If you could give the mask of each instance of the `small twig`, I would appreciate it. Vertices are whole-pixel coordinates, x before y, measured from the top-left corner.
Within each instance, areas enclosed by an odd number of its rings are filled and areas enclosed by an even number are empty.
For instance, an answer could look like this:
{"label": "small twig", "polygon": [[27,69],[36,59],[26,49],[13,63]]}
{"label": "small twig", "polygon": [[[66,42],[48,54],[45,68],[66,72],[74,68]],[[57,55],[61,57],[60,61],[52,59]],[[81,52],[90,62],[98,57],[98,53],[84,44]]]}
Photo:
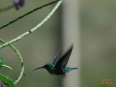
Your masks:
{"label": "small twig", "polygon": [[7,26],[11,24],[24,17],[40,9],[42,9],[42,8],[55,3],[61,0],[55,0],[57,1],[53,1],[47,4],[40,6],[36,8],[31,11],[27,12],[27,13],[22,15],[15,19],[7,23],[0,27],[0,30]]}
{"label": "small twig", "polygon": [[[15,51],[19,58],[21,63],[21,71],[19,76],[17,80],[14,81],[14,84],[17,84],[19,82],[23,75],[24,71],[24,65],[22,57],[18,50],[12,45],[10,44],[8,45]],[[2,39],[0,39],[0,42],[5,43],[7,42]]]}
{"label": "small twig", "polygon": [[0,13],[11,9],[14,8],[14,5],[10,5],[12,6],[9,6],[5,8],[0,8]]}
{"label": "small twig", "polygon": [[53,9],[47,16],[47,17],[42,20],[39,24],[30,30],[19,36],[10,41],[9,41],[4,44],[0,46],[0,49],[4,47],[17,41],[21,39],[26,36],[35,31],[40,27],[50,18],[60,5],[62,2],[63,1],[59,1]]}

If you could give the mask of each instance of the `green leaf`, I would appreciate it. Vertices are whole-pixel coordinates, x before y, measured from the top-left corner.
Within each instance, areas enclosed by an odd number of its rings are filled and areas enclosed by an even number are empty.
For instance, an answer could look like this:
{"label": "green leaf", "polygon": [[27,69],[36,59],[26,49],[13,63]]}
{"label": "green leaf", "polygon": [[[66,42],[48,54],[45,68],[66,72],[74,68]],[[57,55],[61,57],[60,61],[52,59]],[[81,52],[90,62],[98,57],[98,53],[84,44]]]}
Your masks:
{"label": "green leaf", "polygon": [[4,63],[4,61],[2,57],[0,55],[0,68]]}
{"label": "green leaf", "polygon": [[0,79],[6,84],[11,87],[15,87],[13,80],[12,81],[11,77],[0,74]]}
{"label": "green leaf", "polygon": [[6,65],[2,65],[0,68],[7,68],[12,70],[12,68],[11,67]]}
{"label": "green leaf", "polygon": [[4,65],[4,61],[2,57],[0,55],[0,68],[7,68],[12,70],[12,68],[10,66]]}

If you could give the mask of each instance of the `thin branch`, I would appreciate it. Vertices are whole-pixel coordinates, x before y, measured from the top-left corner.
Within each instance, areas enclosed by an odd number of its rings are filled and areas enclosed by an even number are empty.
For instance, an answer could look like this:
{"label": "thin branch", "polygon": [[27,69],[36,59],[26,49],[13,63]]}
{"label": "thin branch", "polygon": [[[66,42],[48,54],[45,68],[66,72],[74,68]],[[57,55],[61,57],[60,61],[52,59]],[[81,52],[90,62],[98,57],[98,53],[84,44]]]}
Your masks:
{"label": "thin branch", "polygon": [[10,41],[9,41],[6,43],[0,46],[0,49],[4,47],[17,41],[21,39],[26,36],[35,31],[45,23],[54,13],[55,12],[62,2],[63,1],[59,1],[53,9],[47,16],[47,17],[42,20],[42,22],[41,22],[36,26],[30,30],[21,35]]}
{"label": "thin branch", "polygon": [[5,24],[0,27],[0,30],[7,26],[11,24],[24,17],[34,12],[47,6],[55,3],[61,0],[55,0],[57,1],[53,1],[44,5],[40,6],[36,8],[31,11],[27,12],[27,13],[22,15],[15,19]]}
{"label": "thin branch", "polygon": [[[21,71],[19,76],[17,80],[14,81],[14,84],[17,84],[20,80],[22,77],[24,73],[24,66],[23,59],[20,53],[19,52],[13,45],[9,44],[10,47],[15,51],[18,56],[19,60],[20,58],[21,66]],[[4,40],[0,38],[0,42],[5,43],[7,42],[5,41]]]}

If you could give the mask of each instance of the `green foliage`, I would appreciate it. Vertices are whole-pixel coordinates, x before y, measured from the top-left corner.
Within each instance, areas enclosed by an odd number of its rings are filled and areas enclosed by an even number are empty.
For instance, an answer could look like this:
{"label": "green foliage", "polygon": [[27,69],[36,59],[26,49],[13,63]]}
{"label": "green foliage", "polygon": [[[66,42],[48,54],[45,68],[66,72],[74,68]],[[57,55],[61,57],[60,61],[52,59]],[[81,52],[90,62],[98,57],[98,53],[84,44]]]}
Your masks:
{"label": "green foliage", "polygon": [[0,79],[7,85],[11,87],[15,87],[13,80],[8,76],[7,76],[0,74]]}
{"label": "green foliage", "polygon": [[[0,79],[7,85],[11,87],[15,87],[13,80],[8,76],[7,76],[0,74]],[[10,66],[4,65],[4,61],[2,57],[0,55],[0,68],[5,68],[12,69]]]}
{"label": "green foliage", "polygon": [[[12,40],[8,41],[10,42],[3,41],[5,40],[0,39],[0,43],[1,42],[5,44],[0,45],[0,49],[5,48],[3,47],[9,46],[13,49],[14,53],[15,51],[18,56],[20,60],[21,64],[21,71],[19,76],[14,82],[11,78],[11,77],[4,75],[0,73],[0,78],[2,81],[1,87],[5,86],[3,85],[5,84],[9,86],[7,87],[15,87],[15,85],[19,82],[23,75],[24,71],[24,65],[23,60],[20,54],[17,49],[13,46],[12,47],[12,43],[16,42],[26,36],[30,34],[36,30],[40,28],[38,27],[40,27],[53,15],[56,10],[60,5],[62,2],[61,0],[55,0],[51,2],[36,8],[31,11],[28,12],[23,15],[22,15],[15,19],[7,23],[2,25],[1,27],[0,25],[0,30],[9,25],[26,16],[29,15],[29,14],[35,12],[33,11],[37,11],[37,10],[52,4],[58,2],[51,12],[42,20],[43,21],[38,24],[38,25],[31,29],[21,35],[20,35]],[[4,65],[4,61],[2,57],[0,55],[0,68],[5,68],[12,69],[10,66]],[[2,12],[6,10],[7,9],[2,9],[1,8]],[[10,9],[14,6],[10,6],[9,9]]]}
{"label": "green foliage", "polygon": [[3,62],[4,62],[2,57],[0,55],[0,68],[3,64]]}
{"label": "green foliage", "polygon": [[12,68],[10,66],[4,65],[4,61],[2,57],[0,55],[0,68],[7,68],[12,70]]}

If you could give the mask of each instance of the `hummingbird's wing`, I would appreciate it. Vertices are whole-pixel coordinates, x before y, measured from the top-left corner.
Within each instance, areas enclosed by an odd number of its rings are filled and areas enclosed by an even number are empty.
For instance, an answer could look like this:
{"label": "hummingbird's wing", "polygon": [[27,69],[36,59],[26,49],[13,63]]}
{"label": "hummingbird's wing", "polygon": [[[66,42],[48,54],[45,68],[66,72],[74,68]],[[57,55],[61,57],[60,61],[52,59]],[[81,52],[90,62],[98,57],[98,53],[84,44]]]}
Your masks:
{"label": "hummingbird's wing", "polygon": [[57,49],[57,50],[54,61],[53,62],[54,65],[56,65],[58,56],[59,51],[60,47],[60,43],[59,42]]}
{"label": "hummingbird's wing", "polygon": [[56,62],[55,68],[59,70],[62,68],[64,68],[67,64],[72,51],[73,47],[73,44],[66,53],[61,57],[57,63]]}

